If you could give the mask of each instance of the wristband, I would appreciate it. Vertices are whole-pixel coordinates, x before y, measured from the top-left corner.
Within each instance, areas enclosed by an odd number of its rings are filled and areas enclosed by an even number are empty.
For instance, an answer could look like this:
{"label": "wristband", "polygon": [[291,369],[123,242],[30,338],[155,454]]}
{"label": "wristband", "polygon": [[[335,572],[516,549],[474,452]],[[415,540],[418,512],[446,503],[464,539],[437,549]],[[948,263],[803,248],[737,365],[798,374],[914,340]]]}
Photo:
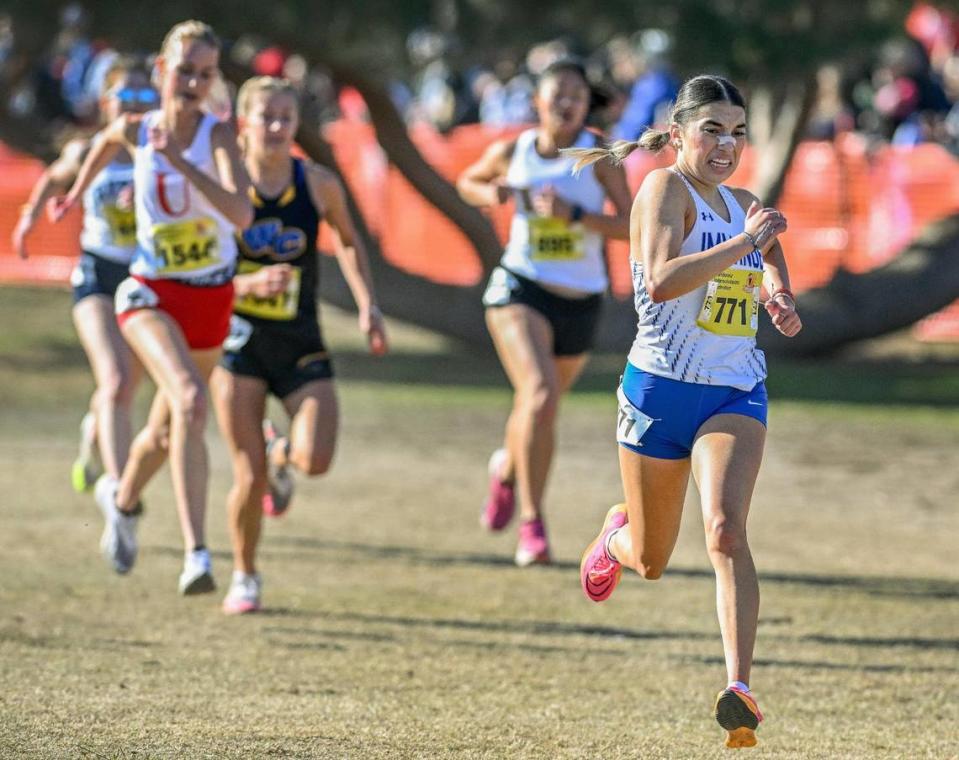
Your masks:
{"label": "wristband", "polygon": [[571,207],[570,214],[570,221],[573,223],[580,222],[584,215],[584,209],[579,204],[575,204]]}
{"label": "wristband", "polygon": [[748,242],[752,245],[754,251],[759,249],[758,243],[754,237],[749,233],[744,230],[742,234],[746,237]]}
{"label": "wristband", "polygon": [[781,287],[774,291],[770,297],[770,300],[774,300],[776,296],[781,295],[785,295],[792,301],[795,307],[796,302],[796,298],[792,291],[789,288]]}

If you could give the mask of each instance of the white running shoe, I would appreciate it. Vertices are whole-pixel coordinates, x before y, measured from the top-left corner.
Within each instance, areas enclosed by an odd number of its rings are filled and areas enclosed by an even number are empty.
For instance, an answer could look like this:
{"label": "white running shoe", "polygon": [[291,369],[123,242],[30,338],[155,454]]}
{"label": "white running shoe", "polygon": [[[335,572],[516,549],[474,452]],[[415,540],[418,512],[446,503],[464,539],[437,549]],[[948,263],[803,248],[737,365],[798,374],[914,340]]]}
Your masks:
{"label": "white running shoe", "polygon": [[262,506],[265,515],[272,517],[277,517],[285,513],[289,506],[293,495],[294,485],[293,477],[287,466],[277,467],[272,463],[271,452],[281,437],[271,420],[267,419],[263,421],[263,432],[266,445],[268,491],[263,497]]}
{"label": "white running shoe", "polygon": [[183,595],[191,595],[211,592],[216,589],[212,573],[211,560],[209,552],[206,548],[188,552],[185,557],[184,567],[179,577],[179,592]]}
{"label": "white running shoe", "polygon": [[222,609],[225,614],[234,615],[252,613],[260,610],[261,604],[260,600],[262,587],[262,580],[259,574],[247,574],[234,569],[229,590],[223,601]]}
{"label": "white running shoe", "polygon": [[103,555],[112,565],[116,572],[122,574],[128,573],[135,563],[138,550],[136,531],[139,512],[133,514],[121,512],[116,505],[116,497],[118,482],[113,476],[103,475],[97,480],[95,488],[95,499],[102,513],[105,523],[104,531],[101,537],[100,548]]}
{"label": "white running shoe", "polygon": [[78,455],[72,466],[71,473],[72,488],[78,493],[86,492],[92,489],[103,470],[96,439],[96,416],[91,412],[87,412],[82,419],[80,426],[80,439]]}

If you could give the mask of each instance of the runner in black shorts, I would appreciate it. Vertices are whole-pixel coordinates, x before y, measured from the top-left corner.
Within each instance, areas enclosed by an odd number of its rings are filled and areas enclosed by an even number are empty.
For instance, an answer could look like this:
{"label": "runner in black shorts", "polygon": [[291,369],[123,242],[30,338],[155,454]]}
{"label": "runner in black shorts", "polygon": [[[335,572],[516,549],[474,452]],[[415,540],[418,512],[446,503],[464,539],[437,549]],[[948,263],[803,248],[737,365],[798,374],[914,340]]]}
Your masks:
{"label": "runner in black shorts", "polygon": [[573,160],[561,154],[562,148],[596,148],[598,137],[585,128],[591,97],[591,89],[581,64],[559,60],[547,68],[537,85],[536,102],[539,124],[515,137],[494,142],[477,162],[466,169],[458,181],[459,194],[471,205],[488,206],[512,202],[514,211],[508,240],[499,266],[493,270],[483,298],[488,329],[515,394],[501,449],[495,449],[488,463],[489,489],[480,522],[492,532],[506,529],[518,506],[520,521],[515,563],[520,566],[549,563],[551,559],[544,517],[545,491],[555,445],[556,419],[561,398],[574,384],[586,364],[596,328],[602,296],[608,285],[603,241],[628,238],[629,192],[623,168],[606,164],[576,175],[572,172]]}
{"label": "runner in black shorts", "polygon": [[[117,478],[127,460],[132,438],[130,412],[134,389],[143,371],[121,335],[114,311],[114,295],[120,282],[128,277],[129,264],[135,248],[135,225],[133,205],[133,165],[129,152],[123,151],[92,180],[83,198],[83,225],[80,236],[82,252],[70,278],[73,291],[73,320],[97,384],[81,426],[80,452],[71,470],[72,487],[79,492],[90,490],[102,472]],[[26,241],[48,202],[74,184],[87,153],[100,138],[70,140],[59,157],[40,177],[22,211],[13,236],[14,248],[23,259],[28,255]],[[121,55],[105,74],[99,105],[104,124],[111,122],[123,113],[141,111],[154,105],[158,99],[143,61]]]}
{"label": "runner in black shorts", "polygon": [[[367,259],[351,224],[342,187],[332,172],[289,155],[299,117],[297,93],[287,81],[270,77],[250,79],[240,90],[238,104],[244,160],[254,186],[255,223],[240,236],[240,265],[235,281],[236,297],[230,335],[211,386],[220,426],[231,452],[235,482],[228,498],[229,520],[234,552],[234,574],[222,608],[229,615],[259,610],[261,581],[254,562],[263,513],[275,516],[286,512],[294,486],[289,466],[310,477],[326,473],[333,457],[338,427],[338,409],[332,381],[333,371],[319,328],[316,304],[318,284],[317,234],[321,213],[334,232],[338,260],[358,306],[360,329],[369,336],[370,351],[378,356],[388,350],[381,314],[376,305]],[[290,434],[281,436],[264,416],[268,392],[280,398],[290,418]]]}
{"label": "runner in black shorts", "polygon": [[569,357],[588,353],[592,348],[602,309],[602,294],[596,294],[576,299],[565,298],[555,294],[530,279],[499,266],[493,273],[487,299],[489,306],[491,290],[501,288],[503,293],[496,301],[496,306],[502,306],[520,304],[528,307],[543,316],[552,328],[552,354],[557,357]]}

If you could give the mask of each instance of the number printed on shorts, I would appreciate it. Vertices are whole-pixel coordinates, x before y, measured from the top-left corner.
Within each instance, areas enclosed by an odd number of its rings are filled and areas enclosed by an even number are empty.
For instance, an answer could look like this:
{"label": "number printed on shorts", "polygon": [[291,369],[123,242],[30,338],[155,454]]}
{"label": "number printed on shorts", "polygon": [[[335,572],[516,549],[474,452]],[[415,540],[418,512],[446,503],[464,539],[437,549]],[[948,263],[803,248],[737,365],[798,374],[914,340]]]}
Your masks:
{"label": "number printed on shorts", "polygon": [[223,347],[225,351],[236,352],[242,349],[249,340],[253,332],[253,325],[243,318],[233,315],[230,321],[230,329],[227,338],[224,340]]}
{"label": "number printed on shorts", "polygon": [[628,399],[620,385],[617,391],[618,406],[616,435],[618,443],[638,447],[642,447],[641,439],[652,424],[654,420],[634,406]]}
{"label": "number printed on shorts", "polygon": [[501,267],[497,267],[492,272],[482,300],[485,306],[502,306],[509,303],[512,293],[518,286],[518,282],[515,276],[505,269]]}
{"label": "number printed on shorts", "polygon": [[156,308],[159,303],[159,298],[156,292],[147,285],[132,277],[128,277],[121,282],[115,293],[115,314],[120,315],[133,311],[146,308]]}

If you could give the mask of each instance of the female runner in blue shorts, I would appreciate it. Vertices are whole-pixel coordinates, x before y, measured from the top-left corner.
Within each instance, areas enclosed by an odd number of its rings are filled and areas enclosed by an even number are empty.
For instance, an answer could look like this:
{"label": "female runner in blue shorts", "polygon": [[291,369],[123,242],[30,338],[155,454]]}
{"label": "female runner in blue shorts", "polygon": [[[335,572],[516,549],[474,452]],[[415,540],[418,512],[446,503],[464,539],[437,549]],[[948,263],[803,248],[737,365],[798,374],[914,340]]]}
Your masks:
{"label": "female runner in blue shorts", "polygon": [[[368,336],[370,351],[379,356],[388,350],[383,321],[376,303],[367,257],[352,227],[341,182],[328,170],[290,155],[299,119],[298,94],[287,81],[270,77],[258,77],[245,82],[238,95],[238,113],[244,161],[252,182],[251,193],[255,214],[254,223],[239,236],[240,258],[230,335],[225,344],[225,354],[212,379],[211,388],[219,422],[231,454],[234,482],[227,500],[235,570],[222,609],[228,614],[252,613],[260,608],[262,582],[255,563],[263,513],[275,516],[285,512],[292,496],[292,468],[306,476],[323,475],[332,464],[338,428],[338,407],[333,384],[333,368],[320,331],[316,304],[319,281],[317,238],[319,221],[324,218],[333,230],[337,259],[358,306],[360,329]],[[280,435],[264,417],[268,393],[279,398],[290,417],[289,435]]]}
{"label": "female runner in blue shorts", "polygon": [[[96,389],[81,427],[80,455],[72,468],[72,483],[76,491],[90,490],[100,473],[96,459],[110,476],[118,477],[127,460],[131,438],[130,410],[135,386],[142,370],[120,333],[113,305],[116,289],[128,275],[130,261],[136,248],[133,197],[133,163],[128,151],[122,151],[93,180],[83,196],[83,225],[80,236],[82,252],[71,277],[74,298],[73,321],[95,378]],[[13,238],[14,248],[22,259],[28,257],[26,240],[49,199],[66,191],[75,180],[95,138],[72,140],[38,180],[16,226]],[[99,112],[105,125],[125,113],[143,112],[159,101],[143,61],[121,55],[105,74]]]}
{"label": "female runner in blue shorts", "polygon": [[757,575],[746,537],[746,521],[763,451],[766,429],[765,357],[754,342],[762,303],[779,332],[791,337],[801,328],[778,235],[786,230],[786,219],[774,208],[764,208],[750,192],[722,185],[736,170],[746,139],[745,101],[733,84],[719,76],[698,76],[683,84],[671,113],[669,131],[647,130],[637,142],[619,142],[610,150],[580,151],[580,166],[608,156],[620,161],[637,147],[657,151],[669,144],[677,151],[675,165],[649,173],[636,196],[631,213],[631,261],[638,329],[618,393],[617,441],[626,502],[610,509],[598,536],[582,555],[581,582],[586,595],[595,602],[606,600],[619,582],[624,564],[649,580],[661,577],[676,542],[690,472],[700,492],[708,551],[717,578],[717,604],[729,682],[716,699],[715,716],[727,733],[727,747],[752,746],[762,714],[748,687],[758,620],[759,594]]}

